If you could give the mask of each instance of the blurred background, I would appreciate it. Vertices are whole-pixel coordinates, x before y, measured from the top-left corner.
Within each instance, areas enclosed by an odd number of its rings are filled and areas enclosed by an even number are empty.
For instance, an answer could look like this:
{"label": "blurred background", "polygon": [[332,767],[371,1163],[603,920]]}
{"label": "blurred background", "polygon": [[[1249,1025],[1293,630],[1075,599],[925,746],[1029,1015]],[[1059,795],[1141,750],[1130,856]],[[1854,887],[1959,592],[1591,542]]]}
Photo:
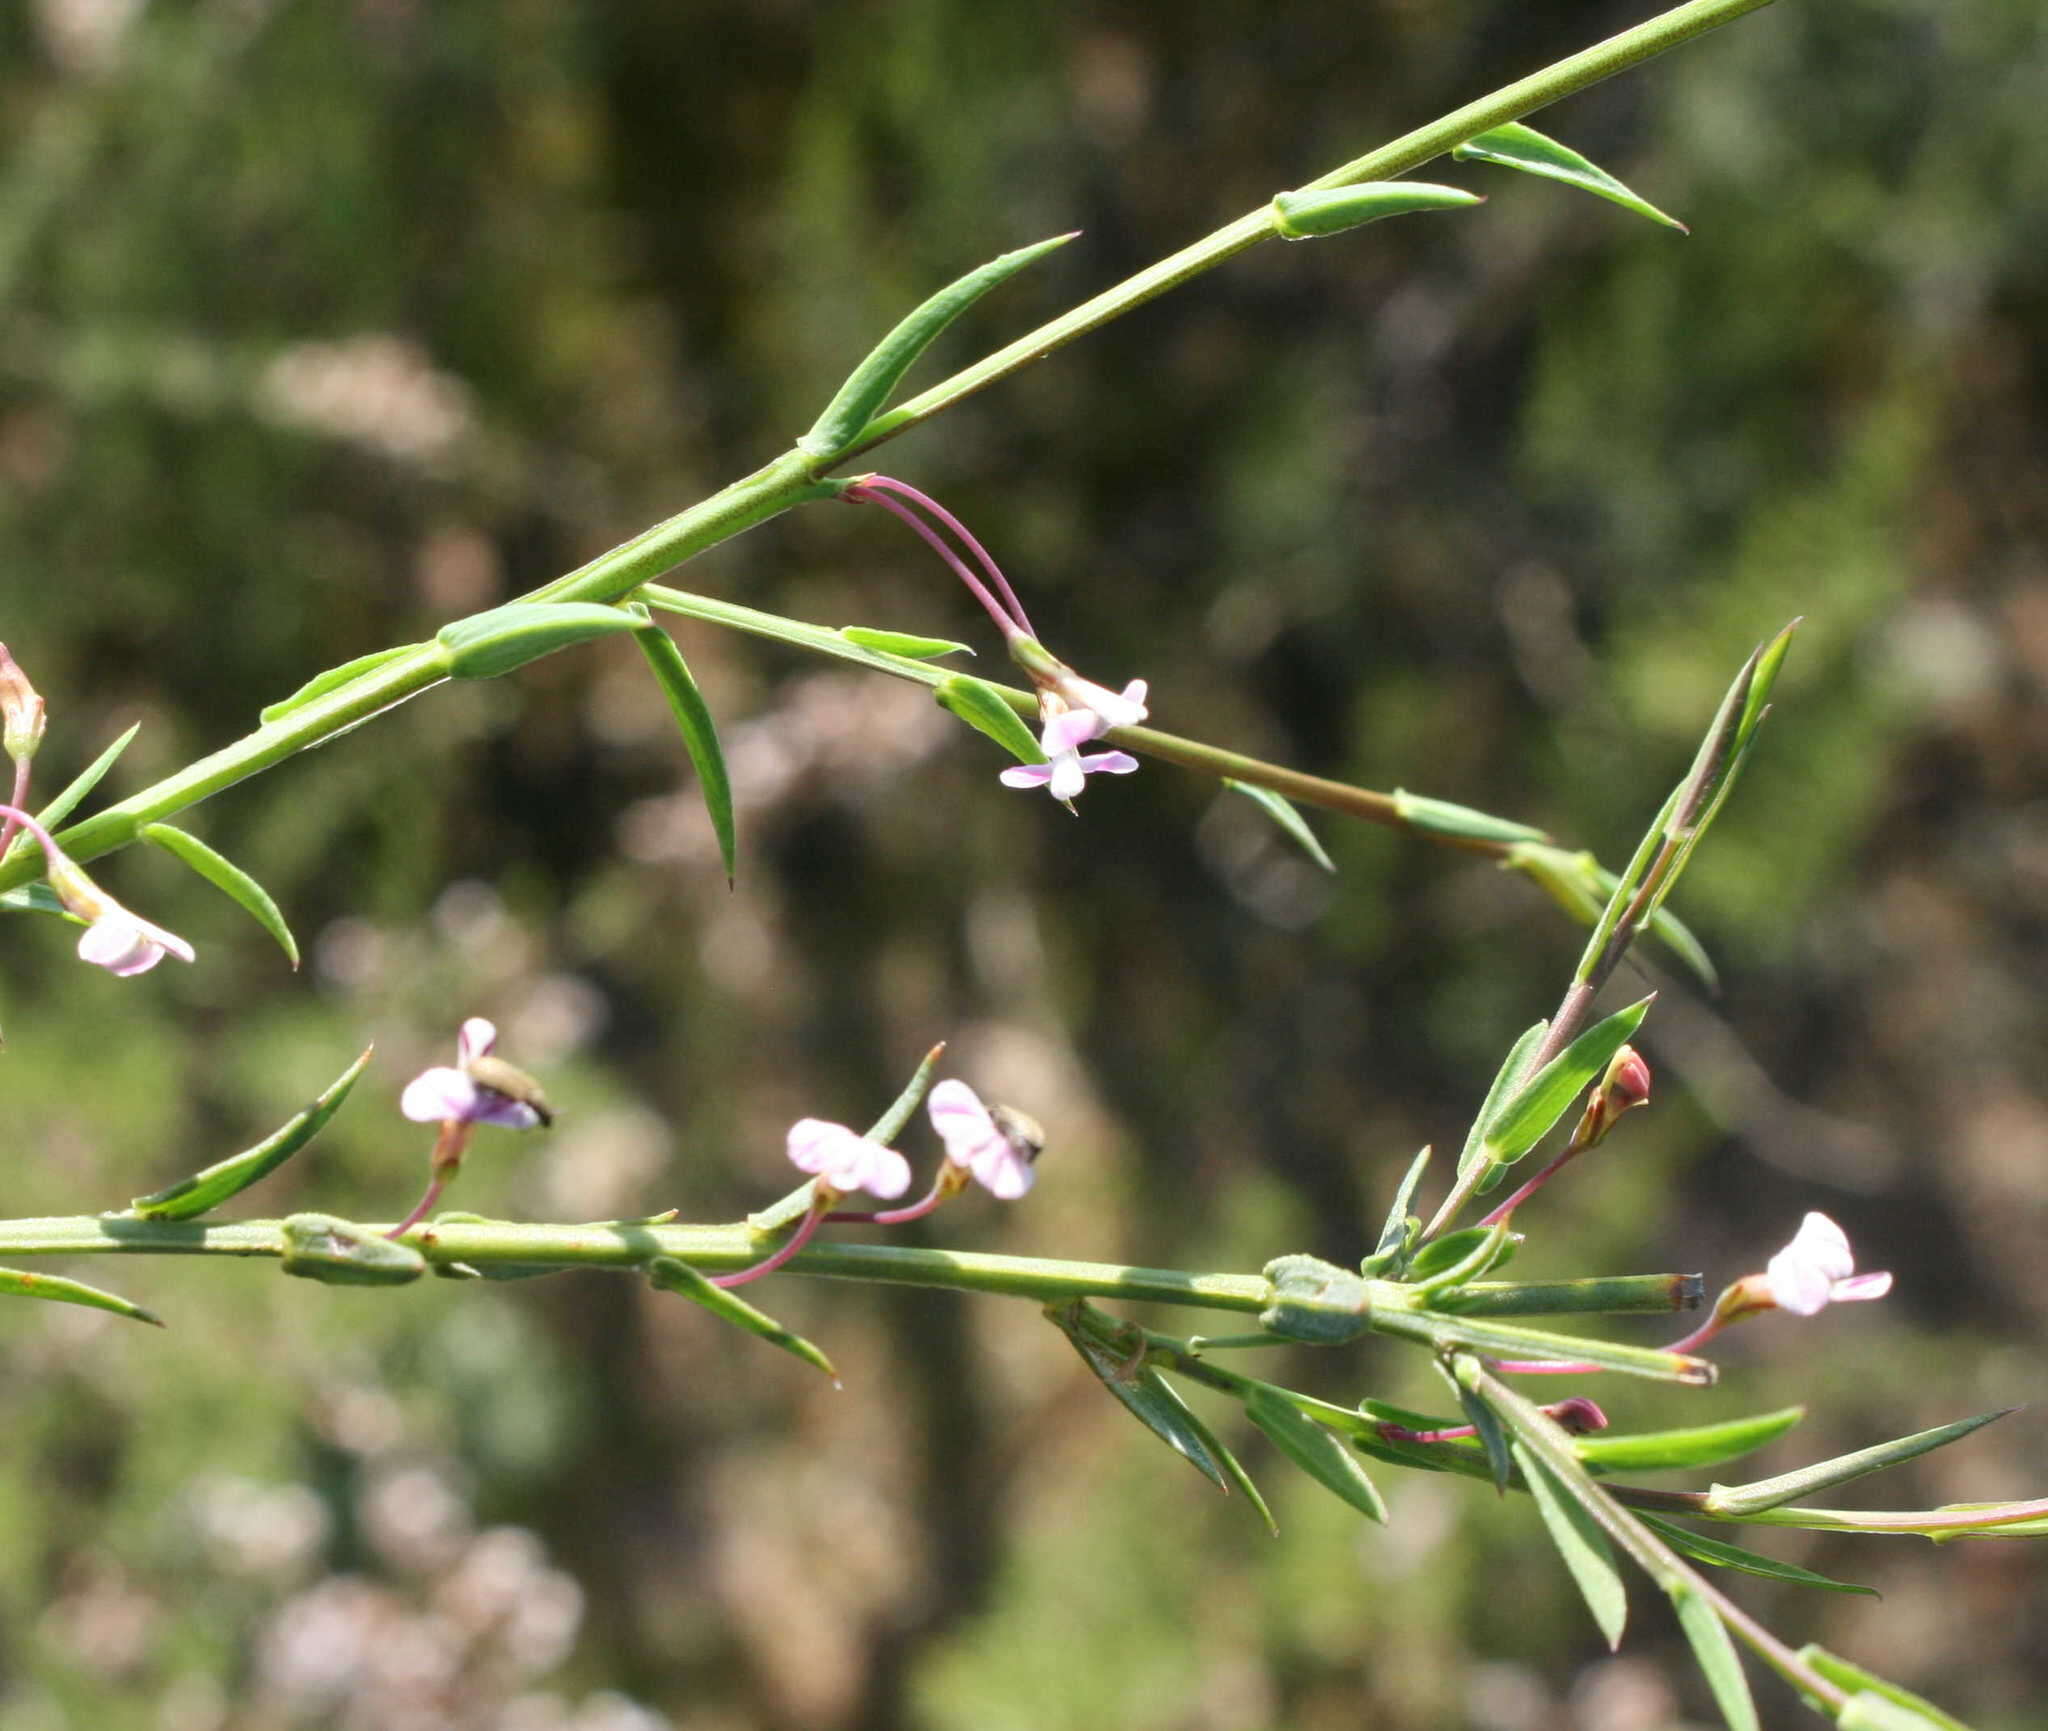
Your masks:
{"label": "blurred background", "polygon": [[[1726,976],[1717,1000],[1669,980],[1646,1033],[1657,1100],[1533,1212],[1518,1273],[1753,1269],[1816,1207],[1900,1279],[1891,1301],[1731,1336],[1713,1393],[1602,1385],[1617,1423],[1684,1424],[1809,1399],[1815,1413],[1759,1474],[2040,1393],[2048,1148],[2042,1057],[2048,834],[2047,20],[2029,0],[1792,0],[1537,118],[1694,227],[1687,239],[1547,183],[1440,163],[1489,205],[1241,258],[870,458],[945,500],[1004,561],[1050,644],[1099,679],[1151,678],[1158,724],[1333,776],[1498,810],[1620,863],[1750,644],[1804,614],[1765,746],[1679,897]],[[30,0],[0,10],[0,634],[49,700],[45,795],[139,720],[110,797],[225,744],[309,675],[545,581],[783,450],[872,340],[941,281],[1046,233],[1086,231],[947,334],[923,383],[1273,194],[1646,14],[1647,6],[1498,0],[1010,7],[735,0]],[[269,885],[306,944],[299,975],[233,907],[162,854],[107,861],[108,887],[197,944],[201,963],[122,982],[77,965],[53,921],[0,931],[8,1214],[111,1208],[264,1135],[375,1039],[374,1068],[334,1127],[241,1210],[395,1217],[418,1191],[428,1139],[396,1114],[397,1088],[482,1013],[563,1110],[548,1136],[482,1135],[454,1204],[519,1217],[736,1216],[788,1187],[780,1136],[802,1114],[866,1123],[940,1036],[961,1076],[1042,1118],[1053,1141],[1027,1205],[958,1204],[928,1242],[1236,1270],[1295,1249],[1355,1261],[1415,1147],[1458,1142],[1508,1041],[1554,1002],[1581,938],[1530,886],[1469,858],[1316,817],[1340,872],[1326,878],[1236,795],[1159,765],[1062,810],[996,785],[1000,756],[907,687],[687,624],[676,632],[722,724],[740,801],[741,869],[729,892],[671,720],[631,646],[599,645],[478,688],[442,689],[184,819]],[[660,1729],[1670,1731],[1714,1720],[1656,1595],[1609,1658],[1524,1502],[1387,1472],[1393,1526],[1374,1530],[1249,1441],[1284,1528],[1277,1542],[1126,1420],[1028,1304],[774,1281],[761,1300],[832,1353],[846,1390],[623,1276],[356,1293],[280,1281],[273,1267],[146,1261],[72,1268],[166,1314],[167,1334],[58,1305],[0,1311],[0,1724],[7,1731],[656,1731]],[[1881,1601],[1735,1587],[1780,1633],[1858,1655],[1986,1728],[2040,1725],[2048,1580],[2038,1549],[1758,1534],[1770,1552],[1883,1589]],[[801,617],[993,642],[968,600],[883,513],[808,508],[711,552],[678,582]],[[1869,1508],[2042,1493],[2048,1422],[2033,1411],[1842,1499]],[[1374,1346],[1291,1364],[1303,1386],[1441,1408],[1426,1367]],[[1766,1723],[1809,1722],[1760,1679]]]}

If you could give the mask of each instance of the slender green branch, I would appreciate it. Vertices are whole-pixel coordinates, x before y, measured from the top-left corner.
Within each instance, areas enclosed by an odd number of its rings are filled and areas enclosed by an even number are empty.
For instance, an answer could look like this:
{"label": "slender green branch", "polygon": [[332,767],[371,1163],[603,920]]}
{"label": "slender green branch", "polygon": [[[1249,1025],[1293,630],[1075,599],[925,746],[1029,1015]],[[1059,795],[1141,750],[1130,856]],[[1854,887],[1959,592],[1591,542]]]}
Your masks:
{"label": "slender green branch", "polygon": [[[132,842],[141,830],[419,694],[447,677],[446,656],[427,643],[59,834],[72,858],[85,862]],[[1693,0],[1479,100],[1311,182],[1320,189],[1405,173],[1481,131],[1521,117],[1761,6],[1768,0]],[[528,600],[615,602],[704,550],[795,505],[838,491],[820,478],[831,464],[794,449],[741,480],[527,595]],[[875,421],[839,461],[855,456],[1275,233],[1264,209],[1246,216],[1007,346]],[[1283,772],[1165,736],[1141,744],[1159,755],[1250,781],[1302,800],[1385,822],[1380,796]],[[40,864],[26,851],[0,866],[0,893],[32,879]]]}
{"label": "slender green branch", "polygon": [[[1307,183],[1313,190],[1397,177],[1433,160],[1481,132],[1521,118],[1768,4],[1770,0],[1693,0],[1492,93]],[[872,421],[845,454],[849,459],[927,420],[975,392],[1043,358],[1072,341],[1264,241],[1278,237],[1269,208],[1262,206],[1044,325]]]}

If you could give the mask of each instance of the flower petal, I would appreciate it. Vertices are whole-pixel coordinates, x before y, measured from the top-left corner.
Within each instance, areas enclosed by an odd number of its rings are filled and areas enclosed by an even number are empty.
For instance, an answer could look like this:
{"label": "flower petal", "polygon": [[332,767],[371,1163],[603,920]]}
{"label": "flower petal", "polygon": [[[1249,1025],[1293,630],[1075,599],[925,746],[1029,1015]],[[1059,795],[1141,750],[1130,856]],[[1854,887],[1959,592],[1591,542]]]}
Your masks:
{"label": "flower petal", "polygon": [[1085,773],[1092,774],[1097,773],[1126,774],[1134,772],[1140,767],[1139,760],[1130,754],[1119,750],[1085,755],[1079,759]]}
{"label": "flower petal", "polygon": [[948,1078],[933,1086],[927,1099],[927,1115],[946,1148],[948,1159],[959,1165],[969,1166],[989,1141],[1002,1139],[989,1111],[972,1088],[963,1081]]}
{"label": "flower petal", "polygon": [[1053,775],[1053,764],[1018,765],[999,772],[999,778],[1005,785],[1016,788],[1033,788],[1045,785]]}
{"label": "flower petal", "polygon": [[1806,1214],[1798,1231],[1786,1252],[1800,1257],[1832,1281],[1847,1277],[1853,1272],[1855,1263],[1848,1239],[1842,1228],[1827,1215],[1813,1210]]}
{"label": "flower petal", "polygon": [[148,971],[162,959],[166,948],[148,937],[139,923],[120,913],[110,913],[94,922],[80,938],[77,952],[81,959],[104,968],[121,978]]}
{"label": "flower petal", "polygon": [[1097,712],[1087,708],[1072,708],[1048,717],[1041,731],[1041,748],[1054,760],[1075,749],[1081,744],[1098,738],[1104,730],[1104,724]]}
{"label": "flower petal", "polygon": [[476,1060],[490,1054],[497,1040],[497,1029],[490,1020],[480,1017],[471,1017],[464,1021],[458,1033],[458,1064],[465,1069]]}
{"label": "flower petal", "polygon": [[1048,785],[1051,795],[1058,800],[1072,800],[1084,790],[1087,770],[1078,752],[1066,752],[1053,758]]}
{"label": "flower petal", "polygon": [[486,1086],[479,1086],[475,1088],[476,1101],[468,1116],[470,1122],[487,1124],[522,1130],[535,1128],[543,1122],[539,1113],[531,1104],[512,1098]]}
{"label": "flower petal", "polygon": [[1880,1299],[1892,1290],[1893,1278],[1891,1272],[1872,1272],[1837,1281],[1831,1288],[1830,1297],[1833,1302],[1853,1302]]}
{"label": "flower petal", "polygon": [[401,1095],[400,1110],[409,1119],[420,1122],[471,1121],[479,1110],[479,1095],[483,1092],[463,1071],[438,1065],[423,1072],[409,1083]]}
{"label": "flower petal", "polygon": [[787,1157],[798,1170],[823,1177],[837,1165],[843,1165],[846,1156],[844,1144],[862,1140],[846,1126],[812,1118],[797,1121],[786,1134]]}

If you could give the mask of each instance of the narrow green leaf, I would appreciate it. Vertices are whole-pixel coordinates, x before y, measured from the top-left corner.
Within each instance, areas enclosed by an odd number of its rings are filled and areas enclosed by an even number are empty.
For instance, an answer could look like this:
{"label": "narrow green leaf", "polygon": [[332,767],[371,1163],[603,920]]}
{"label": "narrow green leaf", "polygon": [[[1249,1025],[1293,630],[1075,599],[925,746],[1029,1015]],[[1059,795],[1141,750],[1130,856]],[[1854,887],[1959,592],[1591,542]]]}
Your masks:
{"label": "narrow green leaf", "polygon": [[1511,1451],[1551,1538],[1611,1650],[1619,1646],[1627,1621],[1627,1593],[1605,1534],[1568,1485],[1563,1484],[1525,1444],[1516,1439]]}
{"label": "narrow green leaf", "polygon": [[1995,1410],[1814,1464],[1773,1478],[1733,1487],[1717,1485],[1711,1486],[1704,1507],[1717,1516],[1740,1516],[1762,1512],[1911,1460],[1955,1441],[2017,1409]]}
{"label": "narrow green leaf", "polygon": [[1484,1157],[1484,1141],[1496,1118],[1519,1090],[1525,1078],[1528,1062],[1549,1029],[1547,1018],[1533,1025],[1518,1038],[1495,1076],[1479,1112],[1473,1122],[1458,1161],[1458,1176],[1462,1178],[1472,1166]]}
{"label": "narrow green leaf", "polygon": [[1323,870],[1335,874],[1336,868],[1329,855],[1295,806],[1283,796],[1269,789],[1224,776],[1221,783],[1224,788],[1244,794],[1260,806],[1272,820]]}
{"label": "narrow green leaf", "polygon": [[1679,1553],[1700,1562],[1782,1582],[1841,1593],[1879,1597],[1874,1588],[1843,1582],[1697,1533],[1643,1511],[1635,1511],[1635,1516]]}
{"label": "narrow green leaf", "polygon": [[1521,123],[1512,122],[1480,134],[1452,150],[1456,160],[1474,160],[1502,166],[1568,184],[1612,202],[1654,222],[1685,234],[1687,226],[1646,202],[1618,180],[1575,151]]}
{"label": "narrow green leaf", "polygon": [[1710,1601],[1687,1580],[1677,1580],[1667,1587],[1680,1623],[1730,1731],[1761,1731],[1754,1704],[1735,1646]]}
{"label": "narrow green leaf", "polygon": [[1227,1478],[1242,1493],[1251,1509],[1261,1520],[1271,1536],[1277,1538],[1280,1531],[1277,1520],[1259,1488],[1235,1453],[1212,1435],[1212,1439]]}
{"label": "narrow green leaf", "polygon": [[52,915],[70,920],[75,924],[85,923],[71,913],[46,882],[37,881],[0,894],[0,910],[19,913],[33,912]]}
{"label": "narrow green leaf", "polygon": [[1882,1695],[1860,1691],[1848,1701],[1836,1721],[1839,1731],[1943,1731],[1959,1723],[1947,1715],[1904,1706]]}
{"label": "narrow green leaf", "polygon": [[710,1279],[689,1265],[671,1257],[655,1256],[643,1266],[650,1283],[659,1290],[677,1293],[731,1324],[795,1356],[837,1382],[837,1372],[820,1349],[736,1295],[713,1284]]}
{"label": "narrow green leaf", "polygon": [[1805,1415],[1805,1408],[1796,1406],[1765,1414],[1711,1425],[1632,1434],[1587,1436],[1574,1439],[1575,1451],[1591,1471],[1599,1472],[1697,1469],[1742,1456],[1768,1444],[1797,1425]]}
{"label": "narrow green leaf", "polygon": [[1283,192],[1271,200],[1272,225],[1281,238],[1292,241],[1331,235],[1399,214],[1466,207],[1484,202],[1480,196],[1456,188],[1420,182],[1392,181],[1368,183],[1333,189],[1307,189]]}
{"label": "narrow green leaf", "polygon": [[[1619,880],[1589,852],[1572,852],[1544,844],[1526,843],[1512,847],[1502,861],[1503,868],[1517,870],[1534,881],[1573,918],[1590,927],[1599,919],[1602,908],[1617,890]],[[1710,991],[1718,989],[1718,972],[1700,940],[1668,909],[1659,907],[1647,923],[1650,933]]]}
{"label": "narrow green leaf", "polygon": [[0,1269],[0,1295],[24,1297],[78,1305],[103,1310],[158,1327],[164,1326],[160,1318],[145,1308],[118,1296],[67,1278],[4,1269]]}
{"label": "narrow green leaf", "polygon": [[731,784],[713,718],[675,641],[660,626],[647,626],[635,632],[635,638],[666,697],[699,780],[701,792],[717,838],[729,885],[735,876],[736,832]]}
{"label": "narrow green leaf", "polygon": [[375,651],[319,673],[287,697],[264,708],[260,713],[259,720],[267,725],[337,690],[390,661],[413,652],[420,645],[406,644]]}
{"label": "narrow green leaf", "polygon": [[1123,1331],[1109,1318],[1082,1305],[1048,1307],[1047,1314],[1064,1333],[1096,1377],[1145,1426],[1227,1494],[1230,1480],[1222,1460],[1226,1450],[1157,1370],[1142,1361],[1142,1335],[1137,1335],[1132,1348],[1126,1348],[1119,1336]]}
{"label": "narrow green leaf", "polygon": [[1603,1074],[1614,1053],[1634,1035],[1653,1000],[1647,997],[1607,1017],[1579,1036],[1518,1090],[1484,1138],[1483,1156],[1494,1164],[1508,1164],[1526,1155],[1550,1130],[1583,1091]]}
{"label": "narrow green leaf", "polygon": [[956,654],[975,655],[971,646],[959,642],[891,631],[853,626],[839,628],[838,636],[857,647],[919,660],[937,659]]}
{"label": "narrow green leaf", "polygon": [[1846,1727],[1863,1727],[1870,1731],[1890,1731],[1895,1726],[1911,1731],[1970,1731],[1968,1726],[1921,1697],[1814,1643],[1800,1649],[1798,1657],[1826,1680],[1855,1695],[1866,1696],[1909,1714],[1908,1718],[1887,1720],[1865,1716],[1861,1719],[1839,1718],[1837,1724]]}
{"label": "narrow green leaf", "polygon": [[1511,1480],[1514,1468],[1514,1456],[1508,1436],[1499,1418],[1473,1385],[1480,1370],[1477,1360],[1461,1354],[1454,1357],[1447,1373],[1468,1423],[1473,1425],[1485,1454],[1496,1491],[1504,1494]]}
{"label": "narrow green leaf", "polygon": [[1398,1188],[1374,1249],[1361,1266],[1361,1272],[1369,1277],[1395,1277],[1399,1273],[1413,1235],[1420,1227],[1420,1221],[1411,1214],[1412,1201],[1434,1150],[1425,1145],[1410,1164]]}
{"label": "narrow green leaf", "polygon": [[374,1051],[373,1045],[306,1107],[265,1140],[167,1188],[132,1201],[128,1213],[145,1219],[178,1220],[200,1216],[261,1180],[306,1146],[333,1117],[363,1072]]}
{"label": "narrow green leaf", "polygon": [[[43,827],[54,831],[98,784],[138,734],[141,724],[137,721],[111,743],[92,763],[36,814]],[[38,845],[24,831],[11,841],[6,857],[12,859],[16,854]]]}
{"label": "narrow green leaf", "polygon": [[1398,817],[1423,833],[1455,839],[1508,844],[1544,843],[1548,838],[1542,830],[1447,801],[1412,795],[1397,787],[1392,796]]}
{"label": "narrow green leaf", "polygon": [[518,602],[491,609],[442,626],[435,639],[447,653],[447,674],[455,679],[488,679],[500,676],[557,651],[612,634],[643,629],[650,625],[646,607],[635,603],[621,607],[581,602]]}
{"label": "narrow green leaf", "polygon": [[1002,255],[962,277],[930,297],[888,333],[847,378],[812,428],[796,442],[799,448],[817,457],[836,458],[856,441],[873,417],[880,413],[911,366],[942,330],[984,295],[1038,259],[1076,237],[1069,232]]}
{"label": "narrow green leaf", "polygon": [[1522,1235],[1504,1231],[1499,1227],[1475,1226],[1448,1233],[1418,1250],[1410,1263],[1406,1278],[1410,1284],[1423,1285],[1440,1280],[1446,1285],[1473,1278],[1508,1263],[1522,1240]]}
{"label": "narrow green leaf", "polygon": [[1246,1414],[1288,1459],[1358,1511],[1381,1525],[1388,1521],[1388,1512],[1382,1497],[1352,1449],[1328,1428],[1306,1415],[1276,1390],[1261,1384],[1244,1399]]}
{"label": "narrow green leaf", "polygon": [[1046,755],[1019,715],[992,684],[969,675],[953,673],[933,688],[937,703],[1000,745],[1024,764],[1046,763]]}
{"label": "narrow green leaf", "polygon": [[295,970],[300,959],[297,943],[273,897],[252,877],[193,834],[160,822],[143,825],[141,837],[164,849],[243,908],[279,945]]}

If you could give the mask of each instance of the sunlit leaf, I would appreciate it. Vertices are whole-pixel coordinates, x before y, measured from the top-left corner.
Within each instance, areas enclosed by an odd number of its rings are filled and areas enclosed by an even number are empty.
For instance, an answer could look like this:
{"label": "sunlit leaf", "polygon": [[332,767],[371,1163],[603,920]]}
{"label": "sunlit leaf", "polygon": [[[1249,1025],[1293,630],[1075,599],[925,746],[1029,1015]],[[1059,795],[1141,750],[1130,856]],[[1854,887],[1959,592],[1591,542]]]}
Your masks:
{"label": "sunlit leaf", "polygon": [[421,645],[406,644],[375,651],[319,673],[287,697],[264,708],[258,717],[262,723],[268,725],[349,684],[391,661],[411,653]]}
{"label": "sunlit leaf", "polygon": [[1474,1120],[1458,1162],[1458,1175],[1462,1178],[1471,1166],[1484,1157],[1485,1139],[1495,1120],[1522,1087],[1529,1062],[1548,1030],[1548,1020],[1543,1020],[1531,1026],[1516,1040],[1495,1076],[1479,1112]]}
{"label": "sunlit leaf", "polygon": [[1432,1155],[1432,1148],[1426,1145],[1412,1161],[1397,1190],[1373,1252],[1364,1262],[1361,1272],[1369,1276],[1394,1276],[1398,1274],[1413,1233],[1419,1229],[1420,1223],[1411,1213],[1412,1201]]}
{"label": "sunlit leaf", "polygon": [[994,685],[969,675],[953,673],[933,688],[935,700],[950,712],[996,742],[1025,764],[1039,764],[1047,761],[1045,753],[1020,717]]}
{"label": "sunlit leaf", "polygon": [[1388,1518],[1387,1506],[1353,1450],[1332,1431],[1305,1414],[1276,1390],[1260,1385],[1245,1398],[1246,1414],[1288,1459],[1371,1520],[1384,1525]]}
{"label": "sunlit leaf", "polygon": [[1606,1535],[1571,1487],[1561,1482],[1535,1453],[1518,1439],[1511,1444],[1512,1454],[1552,1540],[1611,1650],[1619,1646],[1627,1621],[1627,1593]]}
{"label": "sunlit leaf", "polygon": [[1636,1033],[1652,1000],[1647,998],[1607,1017],[1583,1033],[1521,1086],[1484,1137],[1483,1154],[1491,1163],[1505,1165],[1521,1158],[1542,1139],[1582,1092],[1603,1074],[1614,1053]]}
{"label": "sunlit leaf", "polygon": [[1066,233],[1002,255],[948,285],[921,304],[885,336],[848,377],[811,429],[797,441],[799,448],[815,456],[834,459],[855,442],[869,423],[886,405],[904,375],[939,333],[978,299],[1027,266],[1075,237]]}
{"label": "sunlit leaf", "polygon": [[679,1294],[735,1326],[799,1358],[837,1382],[836,1371],[819,1348],[731,1292],[714,1285],[708,1277],[684,1262],[658,1255],[645,1263],[645,1272],[656,1289]]}
{"label": "sunlit leaf", "polygon": [[939,639],[892,631],[853,626],[841,627],[837,635],[857,647],[919,660],[937,659],[956,654],[974,655],[971,646],[956,641]]}
{"label": "sunlit leaf", "polygon": [[1755,1707],[1735,1646],[1709,1600],[1690,1581],[1678,1580],[1667,1587],[1680,1623],[1730,1731],[1761,1731]]}
{"label": "sunlit leaf", "polygon": [[1762,1447],[1792,1429],[1806,1416],[1804,1407],[1791,1407],[1771,1413],[1704,1426],[1631,1434],[1607,1434],[1574,1438],[1574,1450],[1591,1471],[1602,1472],[1696,1469],[1739,1457]]}
{"label": "sunlit leaf", "polygon": [[1873,1588],[1837,1580],[1692,1531],[1639,1510],[1635,1516],[1675,1550],[1693,1560],[1791,1584],[1848,1594],[1879,1596]]}
{"label": "sunlit leaf", "polygon": [[1449,839],[1510,844],[1543,843],[1547,838],[1543,830],[1447,801],[1414,795],[1398,788],[1391,794],[1398,817],[1420,832]]}
{"label": "sunlit leaf", "polygon": [[1481,197],[1461,189],[1427,183],[1396,180],[1329,189],[1305,189],[1280,193],[1271,202],[1273,228],[1285,240],[1300,240],[1331,235],[1397,215],[1472,206],[1484,201]]}
{"label": "sunlit leaf", "polygon": [[1222,786],[1250,797],[1324,871],[1334,873],[1336,868],[1329,855],[1292,802],[1273,790],[1225,777]]}
{"label": "sunlit leaf", "polygon": [[67,1278],[0,1268],[0,1294],[73,1304],[106,1311],[162,1328],[161,1319],[147,1309],[118,1296]]}
{"label": "sunlit leaf", "polygon": [[1952,1443],[2017,1409],[1995,1410],[1817,1463],[1768,1479],[1738,1486],[1711,1486],[1705,1507],[1715,1515],[1736,1516],[1759,1513],[1900,1464]]}
{"label": "sunlit leaf", "polygon": [[205,1213],[266,1177],[311,1141],[339,1109],[372,1057],[373,1048],[366,1048],[354,1063],[310,1104],[263,1141],[165,1189],[131,1201],[129,1212],[142,1218],[168,1220],[189,1219]]}
{"label": "sunlit leaf", "polygon": [[165,823],[145,823],[140,832],[144,839],[167,851],[241,907],[277,942],[295,970],[300,959],[297,943],[275,901],[253,877],[194,835]]}
{"label": "sunlit leaf", "polygon": [[643,629],[650,624],[646,608],[638,603],[619,607],[587,602],[515,602],[448,623],[435,636],[446,655],[446,670],[451,679],[478,680],[499,677],[544,656],[612,634]]}
{"label": "sunlit leaf", "polygon": [[1627,186],[1568,147],[1523,124],[1512,122],[1482,133],[1455,148],[1452,155],[1459,160],[1474,160],[1511,168],[1578,187],[1679,233],[1689,232],[1683,224],[1636,195]]}
{"label": "sunlit leaf", "polygon": [[682,655],[667,631],[655,625],[634,632],[636,639],[669,704],[698,778],[701,792],[716,835],[729,884],[735,875],[736,831],[731,783],[712,716]]}
{"label": "sunlit leaf", "polygon": [[[99,756],[36,814],[39,822],[47,829],[55,830],[98,784],[138,734],[141,724],[137,721],[115,739]],[[18,834],[10,844],[6,858],[11,859],[18,853],[38,845],[24,832]]]}
{"label": "sunlit leaf", "polygon": [[1858,1697],[1867,1697],[1907,1716],[1887,1719],[1876,1715],[1866,1701],[1860,1717],[1852,1718],[1845,1713],[1836,1723],[1853,1731],[1970,1731],[1968,1726],[1921,1697],[1814,1643],[1800,1649],[1798,1657],[1828,1681]]}

